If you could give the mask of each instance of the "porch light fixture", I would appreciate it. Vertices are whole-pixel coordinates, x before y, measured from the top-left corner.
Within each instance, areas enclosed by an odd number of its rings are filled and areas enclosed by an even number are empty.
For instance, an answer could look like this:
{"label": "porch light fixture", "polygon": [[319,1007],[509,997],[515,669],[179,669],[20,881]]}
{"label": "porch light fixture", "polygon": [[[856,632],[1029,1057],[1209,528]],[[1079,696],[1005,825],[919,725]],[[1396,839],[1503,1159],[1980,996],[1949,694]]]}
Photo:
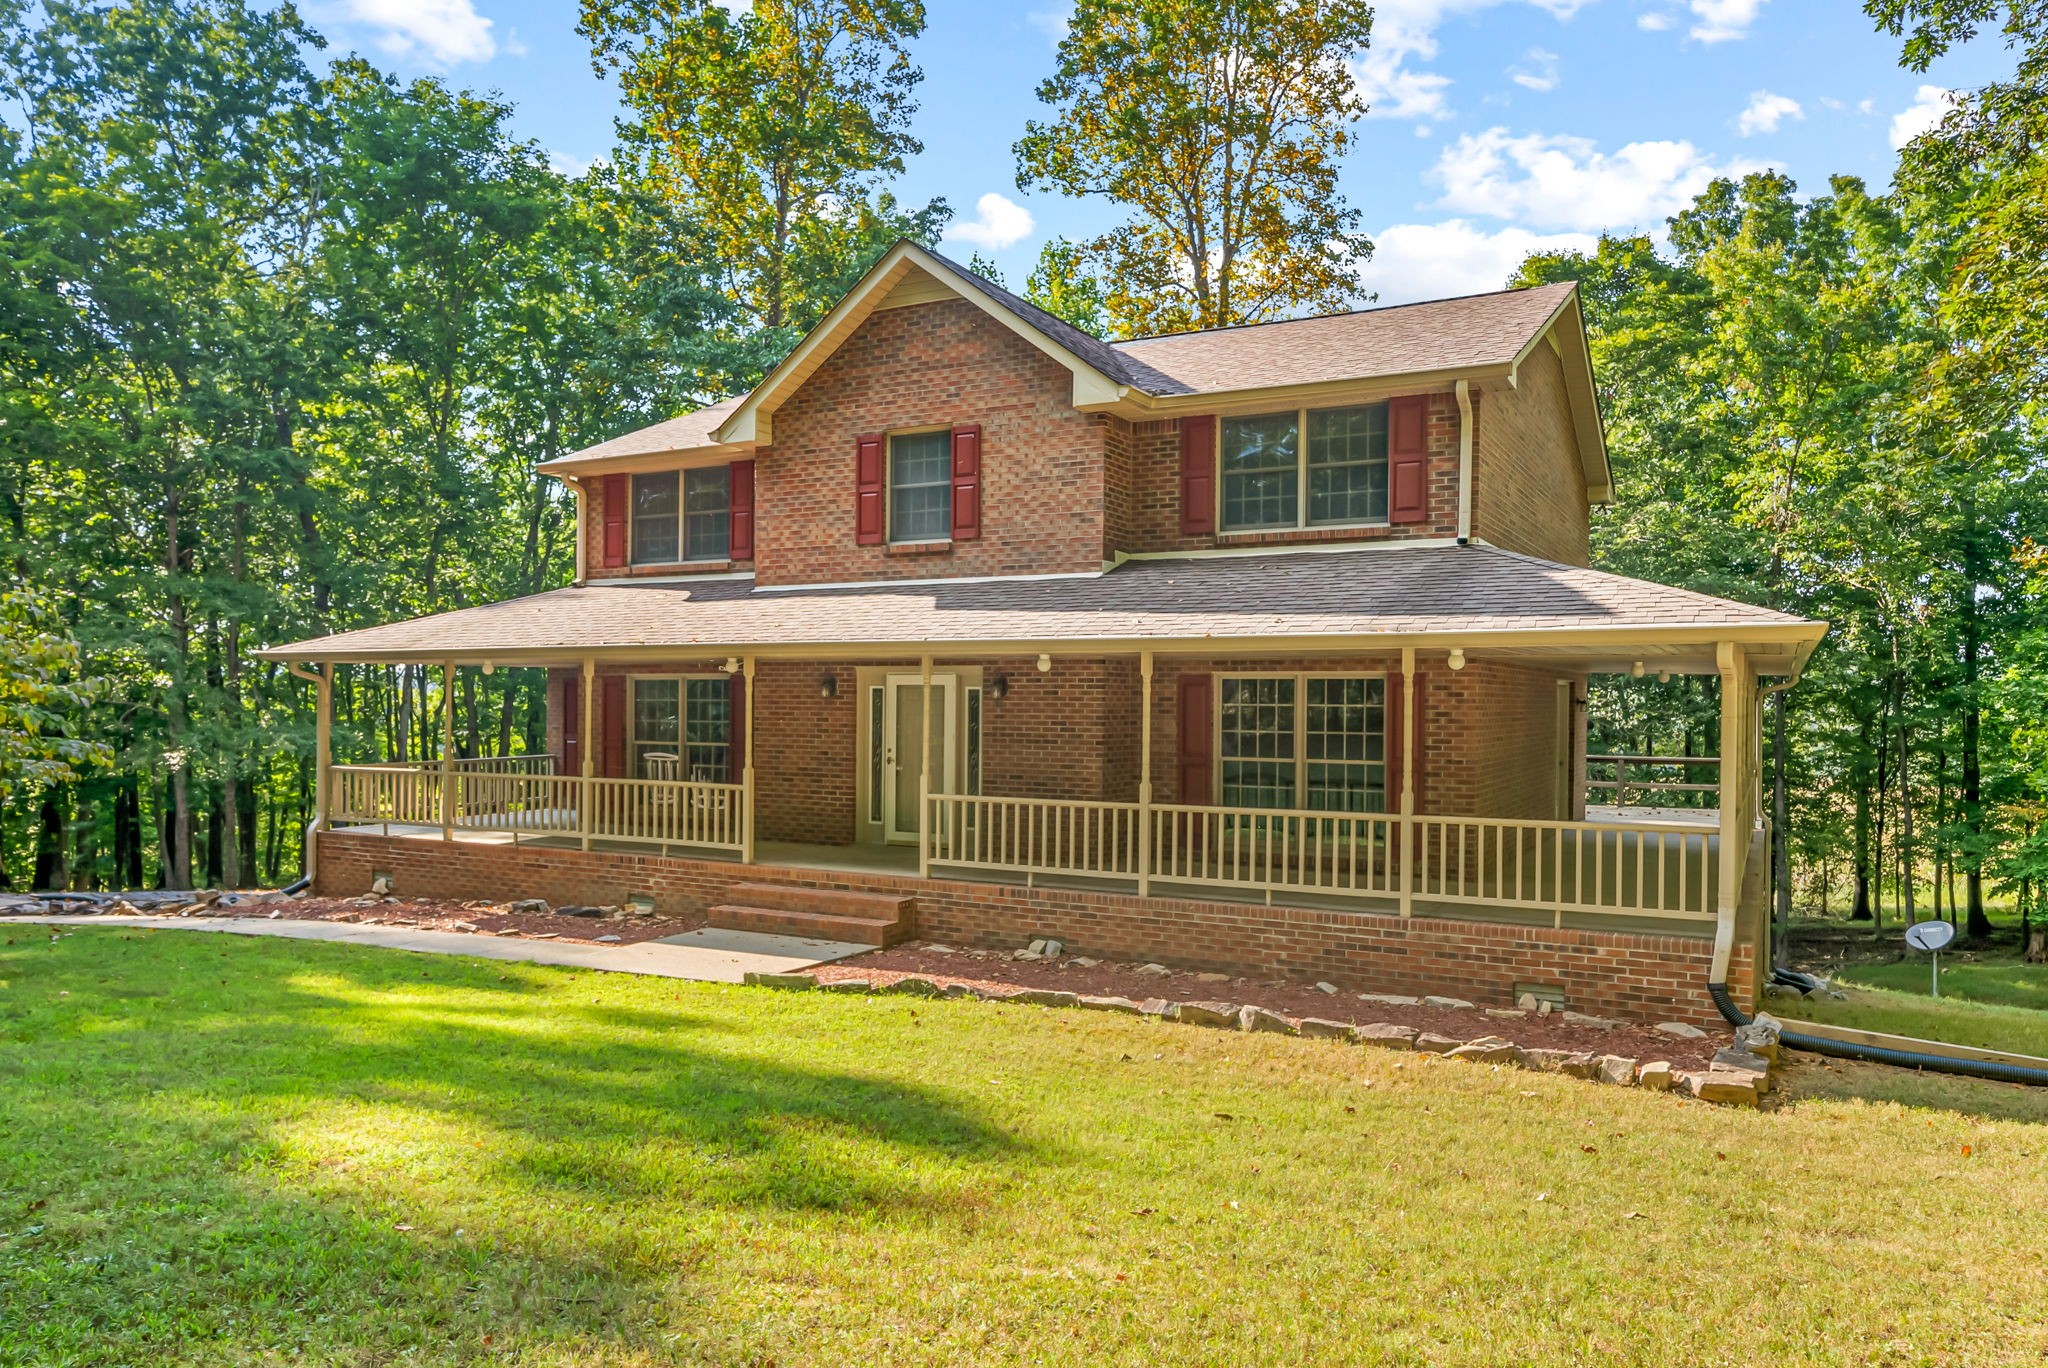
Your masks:
{"label": "porch light fixture", "polygon": [[1645,665],[1643,661],[1637,660],[1633,665],[1631,671],[1631,676],[1638,679],[1643,677],[1645,673]]}
{"label": "porch light fixture", "polygon": [[989,695],[994,699],[1002,699],[1007,697],[1009,690],[1009,678],[1005,675],[997,675],[991,682],[988,689]]}
{"label": "porch light fixture", "polygon": [[1052,667],[1052,661],[1049,653],[1041,653],[1038,657],[1036,665],[1037,670],[1042,673],[1049,673]]}
{"label": "porch light fixture", "polygon": [[1462,648],[1453,648],[1449,651],[1447,664],[1452,671],[1459,671],[1466,667],[1466,658]]}
{"label": "porch light fixture", "polygon": [[481,673],[487,677],[493,675],[496,669],[494,662],[488,661],[482,662]]}
{"label": "porch light fixture", "polygon": [[741,661],[736,657],[730,657],[724,662],[723,671],[729,675],[738,673],[741,668]]}
{"label": "porch light fixture", "polygon": [[1660,671],[1657,676],[1657,679],[1660,684],[1665,684],[1670,681],[1671,675],[1669,671]]}
{"label": "porch light fixture", "polygon": [[830,699],[835,698],[838,691],[836,675],[828,672],[820,677],[819,684],[819,696],[823,699]]}

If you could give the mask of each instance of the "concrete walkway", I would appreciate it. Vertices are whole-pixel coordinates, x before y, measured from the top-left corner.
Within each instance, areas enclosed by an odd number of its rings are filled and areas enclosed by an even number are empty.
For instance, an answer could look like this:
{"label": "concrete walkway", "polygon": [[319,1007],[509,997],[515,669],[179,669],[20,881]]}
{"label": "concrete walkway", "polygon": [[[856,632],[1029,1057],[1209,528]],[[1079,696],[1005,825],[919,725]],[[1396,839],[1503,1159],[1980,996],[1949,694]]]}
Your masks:
{"label": "concrete walkway", "polygon": [[270,920],[264,917],[164,917],[137,915],[44,915],[0,918],[0,924],[28,923],[75,926],[111,926],[208,932],[338,942],[428,953],[462,955],[500,961],[534,963],[711,982],[740,983],[747,972],[789,972],[867,952],[875,947],[860,944],[707,928],[649,942],[603,945],[323,921]]}

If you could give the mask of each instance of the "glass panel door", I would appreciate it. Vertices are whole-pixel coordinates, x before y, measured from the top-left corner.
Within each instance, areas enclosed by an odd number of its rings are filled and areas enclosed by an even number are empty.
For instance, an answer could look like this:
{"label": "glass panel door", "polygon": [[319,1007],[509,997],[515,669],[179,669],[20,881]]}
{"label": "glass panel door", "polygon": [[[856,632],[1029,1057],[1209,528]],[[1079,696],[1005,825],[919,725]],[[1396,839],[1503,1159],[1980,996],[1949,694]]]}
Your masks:
{"label": "glass panel door", "polygon": [[935,675],[928,724],[921,738],[919,720],[925,716],[923,683],[918,676],[889,676],[884,692],[882,799],[884,839],[891,842],[914,842],[918,837],[920,818],[918,799],[925,745],[932,747],[931,781],[933,793],[954,792],[957,768],[954,741],[957,729],[957,681],[953,676]]}

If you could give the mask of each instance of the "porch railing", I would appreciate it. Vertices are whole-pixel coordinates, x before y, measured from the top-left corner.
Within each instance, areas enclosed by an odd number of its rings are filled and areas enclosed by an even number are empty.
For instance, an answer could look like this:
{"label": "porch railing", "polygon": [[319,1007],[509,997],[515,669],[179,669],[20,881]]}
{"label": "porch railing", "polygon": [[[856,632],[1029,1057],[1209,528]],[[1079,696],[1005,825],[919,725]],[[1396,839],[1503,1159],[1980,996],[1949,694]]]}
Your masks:
{"label": "porch railing", "polygon": [[444,813],[441,770],[413,765],[336,765],[331,768],[329,820],[344,823],[447,827],[451,830],[574,837],[579,839],[735,851],[744,849],[746,811],[742,784],[582,777],[552,774],[552,757],[513,757],[525,763],[501,769],[478,767],[453,770],[453,803]]}
{"label": "porch railing", "polygon": [[1555,922],[1570,913],[1681,921],[1713,921],[1719,880],[1712,829],[1681,823],[1572,822],[1170,805],[932,795],[928,857],[932,867],[1073,876],[1253,892],[1332,895],[1394,901],[1408,915],[1416,903],[1517,908],[1549,913]]}
{"label": "porch railing", "polygon": [[409,764],[333,766],[329,816],[334,820],[412,824],[441,822],[441,772]]}
{"label": "porch railing", "polygon": [[[1608,754],[1589,754],[1585,757],[1587,797],[1591,802],[1596,794],[1606,794],[1614,807],[1626,807],[1631,797],[1657,807],[1714,809],[1719,791],[1720,758],[1713,756],[1671,756]],[[1703,778],[1693,777],[1704,770]]]}

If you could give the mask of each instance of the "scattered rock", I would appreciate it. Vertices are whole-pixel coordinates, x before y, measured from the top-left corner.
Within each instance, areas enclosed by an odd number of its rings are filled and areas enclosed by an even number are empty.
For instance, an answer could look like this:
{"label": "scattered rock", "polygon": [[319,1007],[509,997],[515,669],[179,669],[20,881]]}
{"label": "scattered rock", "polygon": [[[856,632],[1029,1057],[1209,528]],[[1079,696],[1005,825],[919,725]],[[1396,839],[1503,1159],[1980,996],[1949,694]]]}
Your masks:
{"label": "scattered rock", "polygon": [[1638,1063],[1636,1059],[1612,1055],[1603,1055],[1596,1060],[1598,1081],[1606,1084],[1620,1086],[1632,1086],[1636,1084]]}
{"label": "scattered rock", "polygon": [[1495,1064],[1521,1064],[1524,1051],[1510,1042],[1496,1038],[1489,1037],[1466,1043],[1446,1052],[1446,1057],[1468,1059],[1476,1063]]}
{"label": "scattered rock", "polygon": [[1744,1072],[1717,1070],[1683,1074],[1685,1090],[1692,1096],[1700,1100],[1725,1105],[1756,1107],[1758,1103],[1757,1075]]}
{"label": "scattered rock", "polygon": [[1569,1076],[1589,1080],[1597,1079],[1599,1072],[1599,1058],[1590,1052],[1575,1052],[1566,1056],[1559,1064],[1559,1071]]}
{"label": "scattered rock", "polygon": [[608,934],[594,938],[596,943],[605,944],[620,943],[623,939],[615,934]]}
{"label": "scattered rock", "polygon": [[1069,991],[1034,988],[1029,988],[1011,994],[1009,1000],[1048,1007],[1075,1007],[1078,1002],[1078,994]]}
{"label": "scattered rock", "polygon": [[1423,1033],[1415,1038],[1413,1048],[1422,1052],[1440,1054],[1445,1054],[1465,1043],[1464,1041],[1434,1033]]}
{"label": "scattered rock", "polygon": [[1249,1032],[1269,1032],[1293,1035],[1300,1033],[1295,1023],[1282,1015],[1254,1005],[1247,1005],[1240,1008],[1237,1019],[1238,1029]]}
{"label": "scattered rock", "polygon": [[1125,997],[1098,995],[1081,995],[1076,1000],[1076,1005],[1084,1009],[1114,1012],[1133,1015],[1142,1013],[1143,1009],[1139,1003]]}
{"label": "scattered rock", "polygon": [[457,921],[450,924],[449,930],[464,933],[477,933],[480,929],[476,924],[466,921]]}
{"label": "scattered rock", "polygon": [[749,971],[744,974],[743,980],[746,985],[793,990],[811,990],[817,987],[817,981],[809,974]]}
{"label": "scattered rock", "polygon": [[1154,976],[1163,976],[1171,973],[1167,966],[1157,963],[1147,963],[1137,966],[1134,972]]}
{"label": "scattered rock", "polygon": [[[388,876],[378,875],[371,881],[370,892],[380,897],[390,894],[393,890],[393,882]],[[207,901],[207,896],[204,892],[196,896],[198,901]],[[217,899],[219,895],[217,893],[212,896]]]}
{"label": "scattered rock", "polygon": [[1390,994],[1363,993],[1358,995],[1359,1000],[1383,1005],[1398,1006],[1421,1006],[1421,999],[1413,996]]}
{"label": "scattered rock", "polygon": [[940,986],[931,978],[920,976],[907,976],[887,986],[884,991],[897,994],[934,997],[940,993]]}
{"label": "scattered rock", "polygon": [[1516,1006],[1525,1012],[1539,1012],[1542,1001],[1534,993],[1524,993],[1516,1001]]}
{"label": "scattered rock", "polygon": [[975,997],[975,992],[973,986],[969,984],[956,982],[947,985],[941,990],[940,997],[948,999]]}
{"label": "scattered rock", "polygon": [[1213,1001],[1179,1003],[1177,1019],[1184,1023],[1221,1028],[1236,1028],[1239,1005]]}
{"label": "scattered rock", "polygon": [[1484,1014],[1491,1018],[1502,1019],[1524,1019],[1530,1014],[1527,1009],[1516,1009],[1486,1008]]}
{"label": "scattered rock", "polygon": [[866,979],[855,978],[823,982],[818,985],[823,991],[843,993],[866,993],[872,990],[872,982]]}
{"label": "scattered rock", "polygon": [[1761,1056],[1736,1046],[1729,1046],[1716,1052],[1709,1067],[1713,1070],[1752,1075],[1757,1093],[1768,1092],[1770,1087],[1770,1062]]}
{"label": "scattered rock", "polygon": [[1553,1048],[1529,1048],[1524,1050],[1524,1066],[1535,1071],[1550,1072],[1561,1072],[1566,1061],[1572,1058],[1575,1052]]}
{"label": "scattered rock", "polygon": [[1671,1065],[1664,1061],[1655,1061],[1642,1064],[1638,1067],[1636,1081],[1638,1087],[1653,1091],[1669,1091],[1674,1084],[1674,1072]]}
{"label": "scattered rock", "polygon": [[1348,1023],[1310,1017],[1302,1019],[1299,1024],[1299,1032],[1302,1036],[1311,1038],[1353,1040],[1353,1027]]}
{"label": "scattered rock", "polygon": [[1362,1044],[1404,1050],[1415,1049],[1418,1033],[1415,1028],[1387,1023],[1374,1023],[1356,1026],[1352,1032],[1353,1039]]}
{"label": "scattered rock", "polygon": [[1230,976],[1226,974],[1213,972],[1202,972],[1195,975],[1197,981],[1207,983],[1229,982]]}
{"label": "scattered rock", "polygon": [[1653,1028],[1657,1032],[1672,1037],[1684,1039],[1700,1039],[1706,1037],[1707,1032],[1695,1026],[1682,1022],[1669,1021],[1657,1023]]}
{"label": "scattered rock", "polygon": [[532,898],[518,900],[507,903],[500,910],[507,915],[547,915],[553,910],[545,899]]}
{"label": "scattered rock", "polygon": [[1027,948],[1015,951],[1011,957],[1015,962],[1035,962],[1044,959],[1043,953]]}
{"label": "scattered rock", "polygon": [[1339,990],[1335,985],[1325,981],[1318,981],[1313,986],[1315,990],[1328,995],[1333,995],[1337,994]]}
{"label": "scattered rock", "polygon": [[1097,959],[1086,957],[1075,957],[1068,961],[1072,967],[1083,969],[1095,967],[1102,962]]}
{"label": "scattered rock", "polygon": [[1174,1020],[1180,1017],[1180,1004],[1171,1000],[1155,997],[1147,999],[1140,1003],[1140,1012],[1145,1015],[1159,1018],[1163,1020]]}
{"label": "scattered rock", "polygon": [[1622,1024],[1616,1020],[1566,1010],[1561,1014],[1566,1024],[1604,1030],[1616,1029]]}
{"label": "scattered rock", "polygon": [[1470,1001],[1458,998],[1438,995],[1427,995],[1422,998],[1422,1005],[1441,1009],[1458,1010],[1476,1010],[1476,1004]]}
{"label": "scattered rock", "polygon": [[[522,934],[519,928],[502,928],[491,933],[499,937],[517,937]],[[369,919],[365,919],[365,924],[376,924]]]}
{"label": "scattered rock", "polygon": [[1735,1045],[1774,1063],[1778,1060],[1782,1024],[1767,1013],[1760,1013],[1755,1019],[1735,1031]]}

